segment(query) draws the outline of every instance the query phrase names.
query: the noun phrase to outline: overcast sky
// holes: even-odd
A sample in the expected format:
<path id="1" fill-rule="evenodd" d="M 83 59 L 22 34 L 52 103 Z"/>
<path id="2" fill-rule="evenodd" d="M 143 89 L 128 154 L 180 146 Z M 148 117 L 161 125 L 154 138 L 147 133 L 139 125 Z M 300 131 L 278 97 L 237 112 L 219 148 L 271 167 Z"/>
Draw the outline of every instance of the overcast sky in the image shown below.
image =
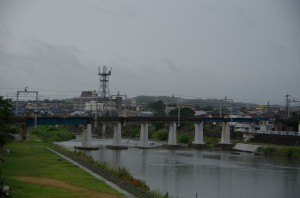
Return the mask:
<path id="1" fill-rule="evenodd" d="M 110 91 L 114 94 L 118 92 L 131 96 L 142 95 L 173 95 L 188 98 L 232 98 L 236 101 L 263 103 L 284 103 L 284 95 L 288 93 L 300 101 L 300 0 L 294 0 L 102 0 L 0 0 L 0 94 L 14 93 L 27 87 L 31 90 L 38 90 L 41 95 L 79 96 L 81 90 L 99 90 L 98 66 L 112 67 L 112 75 L 110 79 Z"/>

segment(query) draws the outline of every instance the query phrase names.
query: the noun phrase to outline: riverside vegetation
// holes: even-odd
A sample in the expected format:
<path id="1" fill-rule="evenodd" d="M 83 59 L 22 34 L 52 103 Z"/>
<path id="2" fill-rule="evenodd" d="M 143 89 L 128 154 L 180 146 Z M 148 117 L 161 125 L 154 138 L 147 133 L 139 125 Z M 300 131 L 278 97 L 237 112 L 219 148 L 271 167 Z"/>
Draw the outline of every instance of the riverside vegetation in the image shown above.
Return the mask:
<path id="1" fill-rule="evenodd" d="M 21 142 L 12 143 L 6 146 L 6 149 L 9 149 L 10 153 L 5 158 L 5 163 L 0 163 L 1 177 L 11 188 L 11 196 L 16 198 L 33 197 L 39 197 L 50 198 L 55 197 L 59 198 L 61 197 L 65 198 L 82 197 L 98 197 L 111 198 L 126 197 L 103 182 L 98 180 L 92 176 L 65 160 L 63 160 L 58 156 L 46 148 L 49 145 L 44 142 L 40 141 L 33 135 L 31 135 L 31 141 L 19 143 Z"/>
<path id="2" fill-rule="evenodd" d="M 257 153 L 263 154 L 264 156 L 277 157 L 283 158 L 291 160 L 300 160 L 300 148 L 296 146 L 286 146 L 272 145 L 268 145 L 265 147 L 260 147 Z M 219 137 L 221 128 L 218 126 L 213 125 L 209 125 L 204 127 L 204 141 L 207 146 L 209 150 L 214 150 L 217 148 L 220 141 Z M 194 139 L 194 126 L 191 124 L 184 124 L 178 128 L 177 141 L 178 143 L 187 144 L 191 144 Z M 161 141 L 168 141 L 168 128 L 161 124 L 159 128 L 154 125 L 149 125 L 149 133 L 150 139 Z M 138 126 L 130 125 L 125 126 L 124 132 L 126 137 L 133 138 L 139 138 L 140 130 Z M 232 143 L 234 144 L 241 141 L 234 139 L 233 138 Z"/>
<path id="3" fill-rule="evenodd" d="M 256 151 L 260 153 L 261 153 L 266 156 L 275 157 L 285 158 L 291 160 L 300 160 L 300 148 L 298 147 L 284 146 L 280 146 L 274 147 L 276 146 L 268 146 L 266 147 L 258 147 L 260 148 Z"/>
<path id="4" fill-rule="evenodd" d="M 74 152 L 63 148 L 57 145 L 50 143 L 54 141 L 65 141 L 75 138 L 73 134 L 63 127 L 47 126 L 43 126 L 31 130 L 31 139 L 34 138 L 36 139 L 25 143 L 18 143 L 10 144 L 7 148 L 11 150 L 12 155 L 8 159 L 14 158 L 10 163 L 3 163 L 1 166 L 5 173 L 4 175 L 12 186 L 13 190 L 13 197 L 24 197 L 21 195 L 28 194 L 25 197 L 53 197 L 55 194 L 55 197 L 82 197 L 74 192 L 67 196 L 68 193 L 61 193 L 60 191 L 67 189 L 52 189 L 42 188 L 46 190 L 39 189 L 36 196 L 33 195 L 36 190 L 36 184 L 34 184 L 32 176 L 38 175 L 40 177 L 44 177 L 57 180 L 56 176 L 59 176 L 59 179 L 64 178 L 69 185 L 70 181 L 74 182 L 74 175 L 81 175 L 82 170 L 77 170 L 72 175 L 64 173 L 70 173 L 69 166 L 75 168 L 72 164 L 64 168 L 58 168 L 59 164 L 68 164 L 68 162 L 61 163 L 61 161 L 53 160 L 53 156 L 57 156 L 45 148 L 49 146 L 56 150 L 63 150 L 90 164 L 95 167 L 100 168 L 109 174 L 115 176 L 148 193 L 155 198 L 168 198 L 168 193 L 162 194 L 158 191 L 151 191 L 144 181 L 134 178 L 125 168 L 115 168 L 111 167 L 106 163 L 100 163 L 87 156 L 81 152 Z M 109 197 L 111 193 L 111 197 L 122 197 L 124 196 L 104 184 L 103 182 L 97 181 L 98 182 L 92 181 L 106 187 L 100 187 L 105 190 L 100 197 Z M 80 186 L 91 186 L 90 192 L 96 189 L 88 181 L 87 183 L 80 184 Z M 21 170 L 26 170 L 21 176 L 15 173 L 14 168 Z M 80 182 L 93 180 L 90 178 L 79 178 Z M 31 184 L 23 183 L 26 179 L 31 180 Z M 36 136 L 43 140 L 43 142 L 37 141 Z M 16 160 L 15 155 L 24 157 Z M 93 192 L 96 198 L 98 192 Z M 29 176 L 28 178 L 22 177 L 25 175 Z M 86 193 L 89 189 L 86 190 L 79 193 L 85 192 Z M 52 169 L 56 166 L 57 170 Z M 19 164 L 21 166 L 16 166 L 15 164 Z M 48 160 L 44 160 L 46 156 Z M 73 189 L 77 189 L 76 185 Z M 35 167 L 33 169 L 29 167 Z M 43 174 L 45 172 L 48 174 Z"/>

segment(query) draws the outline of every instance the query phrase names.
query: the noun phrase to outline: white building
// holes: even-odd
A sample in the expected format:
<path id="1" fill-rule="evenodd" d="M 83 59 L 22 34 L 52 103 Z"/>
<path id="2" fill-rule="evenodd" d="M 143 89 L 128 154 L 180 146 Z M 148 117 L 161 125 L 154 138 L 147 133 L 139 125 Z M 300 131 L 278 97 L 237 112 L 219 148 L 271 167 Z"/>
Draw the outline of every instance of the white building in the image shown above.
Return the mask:
<path id="1" fill-rule="evenodd" d="M 104 109 L 104 103 L 102 103 L 94 101 L 88 101 L 90 102 L 86 102 L 85 105 L 84 110 L 87 111 L 97 111 L 95 110 L 99 111 L 103 111 Z"/>

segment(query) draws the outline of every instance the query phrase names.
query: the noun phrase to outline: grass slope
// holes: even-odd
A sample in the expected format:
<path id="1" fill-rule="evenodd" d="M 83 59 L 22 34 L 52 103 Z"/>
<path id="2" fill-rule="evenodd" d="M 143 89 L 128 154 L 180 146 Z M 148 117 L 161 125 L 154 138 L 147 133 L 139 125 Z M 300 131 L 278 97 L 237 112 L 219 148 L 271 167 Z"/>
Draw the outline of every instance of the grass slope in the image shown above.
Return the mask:
<path id="1" fill-rule="evenodd" d="M 10 155 L 6 157 L 6 162 L 0 164 L 0 170 L 5 179 L 12 189 L 12 197 L 93 197 L 125 197 L 107 185 L 67 161 L 63 160 L 58 156 L 47 149 L 45 143 L 37 141 L 31 141 L 26 143 L 16 143 L 8 145 L 7 147 L 10 151 Z"/>

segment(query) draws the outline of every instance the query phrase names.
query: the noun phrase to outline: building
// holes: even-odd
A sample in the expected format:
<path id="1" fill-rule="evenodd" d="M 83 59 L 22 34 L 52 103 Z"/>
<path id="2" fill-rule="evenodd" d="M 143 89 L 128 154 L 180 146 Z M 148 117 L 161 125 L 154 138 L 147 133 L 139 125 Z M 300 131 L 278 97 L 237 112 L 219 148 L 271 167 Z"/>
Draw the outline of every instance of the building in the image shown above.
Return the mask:
<path id="1" fill-rule="evenodd" d="M 82 91 L 81 95 L 79 96 L 81 97 L 77 97 L 73 98 L 73 110 L 75 111 L 79 111 L 84 110 L 86 105 L 84 104 L 86 103 L 90 103 L 88 102 L 95 101 L 97 98 L 97 93 L 94 89 L 94 91 Z"/>
<path id="2" fill-rule="evenodd" d="M 104 103 L 98 102 L 97 103 L 94 99 L 93 101 L 85 102 L 84 110 L 87 111 L 94 111 L 98 110 L 96 111 L 100 112 L 104 111 Z"/>

